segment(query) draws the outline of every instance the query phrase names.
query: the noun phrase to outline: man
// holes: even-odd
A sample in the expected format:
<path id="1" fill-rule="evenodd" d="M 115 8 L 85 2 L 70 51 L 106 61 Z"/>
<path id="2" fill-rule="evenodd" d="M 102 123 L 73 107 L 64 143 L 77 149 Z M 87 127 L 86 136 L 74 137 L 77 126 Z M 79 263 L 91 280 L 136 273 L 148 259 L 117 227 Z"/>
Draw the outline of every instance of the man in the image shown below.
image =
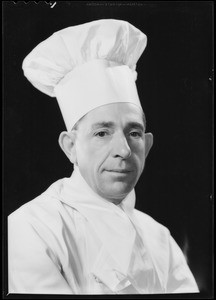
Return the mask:
<path id="1" fill-rule="evenodd" d="M 24 205 L 9 216 L 8 228 L 9 234 L 9 293 L 67 294 L 114 294 L 185 293 L 198 292 L 198 287 L 181 251 L 166 228 L 145 214 L 135 209 L 135 195 L 134 188 L 144 168 L 145 160 L 153 142 L 153 134 L 145 132 L 145 119 L 136 88 L 136 64 L 146 45 L 146 36 L 136 28 L 125 21 L 113 20 L 99 20 L 78 26 L 70 27 L 57 32 L 36 47 L 25 59 L 23 63 L 24 74 L 34 86 L 46 94 L 57 98 L 67 130 L 60 134 L 59 143 L 64 152 L 74 166 L 74 170 L 71 177 L 62 179 L 56 182 L 37 198 Z"/>

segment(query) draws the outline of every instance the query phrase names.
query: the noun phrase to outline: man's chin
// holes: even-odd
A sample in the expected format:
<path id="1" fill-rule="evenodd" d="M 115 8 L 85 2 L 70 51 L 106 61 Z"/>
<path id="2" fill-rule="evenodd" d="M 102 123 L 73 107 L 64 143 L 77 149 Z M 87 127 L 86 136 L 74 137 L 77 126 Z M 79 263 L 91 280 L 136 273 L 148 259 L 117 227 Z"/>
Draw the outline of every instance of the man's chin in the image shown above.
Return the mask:
<path id="1" fill-rule="evenodd" d="M 102 193 L 102 197 L 116 204 L 118 204 L 132 191 L 133 187 L 127 187 L 127 189 L 113 189 L 111 188 L 105 192 L 104 190 Z"/>

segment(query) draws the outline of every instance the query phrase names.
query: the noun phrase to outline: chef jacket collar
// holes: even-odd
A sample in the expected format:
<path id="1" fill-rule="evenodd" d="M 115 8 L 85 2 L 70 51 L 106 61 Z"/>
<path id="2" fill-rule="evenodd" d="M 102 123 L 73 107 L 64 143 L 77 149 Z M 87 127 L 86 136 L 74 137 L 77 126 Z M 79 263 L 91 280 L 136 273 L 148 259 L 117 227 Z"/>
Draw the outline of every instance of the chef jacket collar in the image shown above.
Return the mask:
<path id="1" fill-rule="evenodd" d="M 97 235 L 102 247 L 106 250 L 115 262 L 116 268 L 126 275 L 130 263 L 131 255 L 134 245 L 136 235 L 136 231 L 130 219 L 123 209 L 123 206 L 127 212 L 131 214 L 133 211 L 135 200 L 135 193 L 133 191 L 127 195 L 122 206 L 116 205 L 96 194 L 89 186 L 81 175 L 79 169 L 75 168 L 74 172 L 70 178 L 64 178 L 62 187 L 59 196 L 61 201 L 72 207 L 81 213 L 89 222 Z M 117 252 L 116 249 L 120 249 Z"/>

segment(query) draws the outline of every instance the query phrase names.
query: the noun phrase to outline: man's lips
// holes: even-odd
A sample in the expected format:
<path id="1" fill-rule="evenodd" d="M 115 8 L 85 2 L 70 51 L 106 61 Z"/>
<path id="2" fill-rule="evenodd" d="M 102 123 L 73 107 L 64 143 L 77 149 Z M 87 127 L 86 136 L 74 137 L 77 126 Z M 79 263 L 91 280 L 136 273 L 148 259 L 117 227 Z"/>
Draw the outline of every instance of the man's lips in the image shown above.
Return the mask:
<path id="1" fill-rule="evenodd" d="M 125 169 L 110 169 L 105 171 L 109 172 L 118 173 L 124 173 L 122 174 L 127 173 L 131 173 L 132 171 L 133 170 Z"/>

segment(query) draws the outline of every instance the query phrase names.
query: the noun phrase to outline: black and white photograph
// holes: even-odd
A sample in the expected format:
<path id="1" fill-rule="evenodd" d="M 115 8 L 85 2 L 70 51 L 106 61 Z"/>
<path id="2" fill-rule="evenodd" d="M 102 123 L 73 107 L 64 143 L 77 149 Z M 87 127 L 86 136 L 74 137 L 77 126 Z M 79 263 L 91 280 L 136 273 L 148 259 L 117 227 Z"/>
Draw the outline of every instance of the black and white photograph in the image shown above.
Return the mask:
<path id="1" fill-rule="evenodd" d="M 214 1 L 3 1 L 2 41 L 3 83 L 3 194 L 2 198 L 3 246 L 3 270 L 2 275 L 3 299 L 58 299 L 92 297 L 135 298 L 213 299 L 214 262 L 213 165 L 213 98 L 214 94 L 213 19 Z"/>

